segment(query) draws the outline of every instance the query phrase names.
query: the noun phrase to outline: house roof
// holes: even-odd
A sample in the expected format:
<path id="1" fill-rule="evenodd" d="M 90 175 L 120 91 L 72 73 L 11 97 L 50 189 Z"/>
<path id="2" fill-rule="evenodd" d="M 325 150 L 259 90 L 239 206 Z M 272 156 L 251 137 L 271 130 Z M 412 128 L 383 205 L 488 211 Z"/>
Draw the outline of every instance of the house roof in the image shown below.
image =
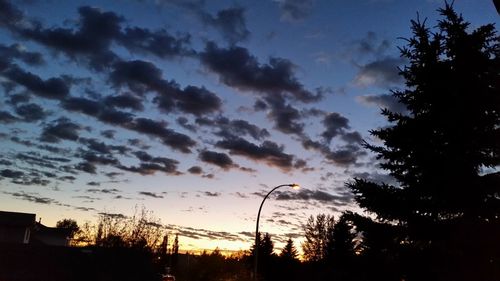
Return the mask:
<path id="1" fill-rule="evenodd" d="M 0 226 L 15 226 L 28 227 L 33 226 L 35 222 L 36 216 L 35 214 L 14 212 L 0 211 Z"/>
<path id="2" fill-rule="evenodd" d="M 35 230 L 37 234 L 42 235 L 48 235 L 57 236 L 66 237 L 70 235 L 71 231 L 70 229 L 53 227 L 48 227 L 43 225 L 43 224 L 36 222 L 36 226 Z"/>

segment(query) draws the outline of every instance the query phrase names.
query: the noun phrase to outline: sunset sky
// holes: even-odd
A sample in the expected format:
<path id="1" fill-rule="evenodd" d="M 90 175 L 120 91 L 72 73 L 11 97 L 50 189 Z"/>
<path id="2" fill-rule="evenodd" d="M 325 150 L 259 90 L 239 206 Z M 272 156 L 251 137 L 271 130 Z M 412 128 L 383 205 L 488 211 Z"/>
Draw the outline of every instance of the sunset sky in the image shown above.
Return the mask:
<path id="1" fill-rule="evenodd" d="M 375 144 L 368 131 L 386 124 L 379 114 L 381 106 L 397 111 L 404 110 L 389 96 L 390 90 L 404 87 L 396 67 L 405 65 L 397 50 L 410 35 L 410 20 L 419 17 L 433 27 L 439 15 L 436 11 L 444 2 L 428 0 L 264 0 L 254 1 L 162 0 L 78 1 L 35 0 L 11 1 L 0 0 L 0 210 L 35 213 L 49 227 L 62 218 L 73 218 L 79 222 L 94 221 L 99 213 L 132 215 L 136 206 L 150 210 L 174 233 L 179 233 L 181 250 L 203 249 L 244 250 L 249 249 L 255 229 L 255 217 L 263 195 L 275 186 L 287 183 L 300 183 L 300 191 L 282 188 L 266 202 L 262 212 L 260 230 L 271 234 L 279 249 L 290 236 L 299 244 L 302 236 L 301 224 L 311 215 L 322 213 L 337 215 L 344 210 L 357 210 L 343 184 L 355 176 L 391 182 L 377 167 L 377 161 L 361 147 L 362 140 Z M 456 0 L 454 6 L 474 27 L 499 20 L 491 0 Z"/>

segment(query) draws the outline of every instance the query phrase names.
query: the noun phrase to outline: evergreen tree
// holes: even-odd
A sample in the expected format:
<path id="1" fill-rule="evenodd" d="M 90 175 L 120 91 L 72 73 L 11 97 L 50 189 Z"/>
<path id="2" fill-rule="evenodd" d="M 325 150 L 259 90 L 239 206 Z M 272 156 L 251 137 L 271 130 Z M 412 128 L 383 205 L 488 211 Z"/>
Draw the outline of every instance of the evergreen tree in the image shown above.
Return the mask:
<path id="1" fill-rule="evenodd" d="M 259 262 L 258 271 L 259 277 L 265 280 L 275 280 L 271 277 L 276 273 L 275 267 L 276 259 L 277 256 L 274 252 L 274 244 L 269 233 L 265 233 L 263 237 L 260 231 L 257 238 L 257 245 L 253 245 L 251 251 L 251 255 L 250 257 L 252 261 L 254 261 L 255 247 L 258 246 L 258 264 Z"/>
<path id="2" fill-rule="evenodd" d="M 351 222 L 348 220 L 346 215 L 342 215 L 337 221 L 330 232 L 328 234 L 325 256 L 325 260 L 327 264 L 327 268 L 332 269 L 333 272 L 329 271 L 332 278 L 336 280 L 355 280 L 354 277 L 356 273 L 353 269 L 355 263 L 354 259 L 355 255 L 355 244 L 354 240 L 355 236 L 352 230 Z"/>
<path id="3" fill-rule="evenodd" d="M 326 256 L 327 260 L 333 262 L 334 265 L 341 266 L 346 264 L 351 261 L 355 254 L 355 246 L 354 241 L 355 235 L 351 231 L 352 228 L 345 216 L 342 216 L 335 224 L 334 226 L 327 244 Z"/>
<path id="4" fill-rule="evenodd" d="M 297 261 L 298 253 L 297 249 L 295 247 L 292 239 L 290 238 L 289 237 L 285 246 L 282 250 L 280 254 L 280 257 L 284 260 L 288 262 L 290 262 Z"/>
<path id="5" fill-rule="evenodd" d="M 367 144 L 367 148 L 376 153 L 382 168 L 388 171 L 399 183 L 395 186 L 356 179 L 348 185 L 355 194 L 355 199 L 359 206 L 376 215 L 378 222 L 396 226 L 401 230 L 395 239 L 401 247 L 400 254 L 406 265 L 406 280 L 430 279 L 439 280 L 499 280 L 500 244 L 498 239 L 500 232 L 500 173 L 496 172 L 500 164 L 500 44 L 493 25 L 485 25 L 470 31 L 469 24 L 447 4 L 439 10 L 443 18 L 433 32 L 418 20 L 412 22 L 413 37 L 407 40 L 408 45 L 401 49 L 402 56 L 409 60 L 409 64 L 400 72 L 406 81 L 406 89 L 392 92 L 398 101 L 406 106 L 407 113 L 396 113 L 384 108 L 382 112 L 392 126 L 371 131 L 372 135 L 383 142 L 382 146 Z"/>
<path id="6" fill-rule="evenodd" d="M 177 269 L 179 257 L 179 245 L 178 234 L 176 234 L 172 247 L 171 252 L 171 257 L 172 267 L 174 271 Z"/>

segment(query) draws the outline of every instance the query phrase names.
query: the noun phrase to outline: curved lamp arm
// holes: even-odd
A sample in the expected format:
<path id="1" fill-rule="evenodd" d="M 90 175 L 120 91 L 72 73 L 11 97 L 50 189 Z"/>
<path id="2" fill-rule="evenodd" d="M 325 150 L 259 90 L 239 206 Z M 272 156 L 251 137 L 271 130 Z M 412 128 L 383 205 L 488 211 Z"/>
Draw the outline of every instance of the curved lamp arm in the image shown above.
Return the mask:
<path id="1" fill-rule="evenodd" d="M 275 187 L 270 191 L 269 191 L 263 199 L 260 205 L 257 216 L 256 225 L 255 239 L 254 250 L 254 280 L 257 280 L 258 260 L 259 238 L 259 225 L 260 215 L 263 205 L 265 201 L 269 196 L 269 195 L 277 189 L 281 187 L 287 186 L 296 189 L 300 188 L 301 187 L 297 184 L 294 183 L 290 184 L 285 184 L 279 185 Z"/>

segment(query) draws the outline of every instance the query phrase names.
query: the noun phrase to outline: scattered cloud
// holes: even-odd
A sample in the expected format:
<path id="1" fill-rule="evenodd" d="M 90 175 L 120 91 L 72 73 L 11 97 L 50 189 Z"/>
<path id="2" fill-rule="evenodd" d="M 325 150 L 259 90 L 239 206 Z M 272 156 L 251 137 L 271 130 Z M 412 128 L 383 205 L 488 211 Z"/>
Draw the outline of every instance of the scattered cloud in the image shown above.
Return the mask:
<path id="1" fill-rule="evenodd" d="M 221 193 L 217 192 L 212 192 L 206 191 L 202 193 L 204 194 L 204 195 L 208 197 L 217 197 L 221 196 Z"/>
<path id="2" fill-rule="evenodd" d="M 233 138 L 216 142 L 216 146 L 220 148 L 227 149 L 231 154 L 243 156 L 251 160 L 264 162 L 265 164 L 285 170 L 290 170 L 293 166 L 293 162 L 294 156 L 283 152 L 284 147 L 277 144 L 271 141 L 265 141 L 260 145 L 253 144 L 242 138 Z"/>
<path id="3" fill-rule="evenodd" d="M 278 95 L 283 94 L 288 95 L 297 101 L 306 102 L 318 101 L 322 96 L 318 93 L 313 93 L 305 89 L 296 76 L 294 72 L 295 66 L 291 61 L 281 58 L 270 58 L 267 64 L 260 64 L 255 56 L 251 55 L 246 48 L 234 46 L 225 49 L 219 47 L 213 42 L 208 42 L 204 51 L 200 53 L 201 62 L 210 70 L 219 75 L 220 81 L 229 86 L 245 91 L 251 91 L 263 94 L 271 94 Z"/>
<path id="4" fill-rule="evenodd" d="M 247 29 L 245 15 L 245 9 L 240 7 L 233 7 L 220 10 L 217 13 L 215 17 L 207 13 L 199 13 L 203 23 L 212 26 L 216 29 L 219 30 L 225 39 L 232 44 L 242 41 L 246 40 L 250 35 L 250 31 Z"/>
<path id="5" fill-rule="evenodd" d="M 403 113 L 407 112 L 405 105 L 399 102 L 395 96 L 390 94 L 383 94 L 379 95 L 365 95 L 356 97 L 357 101 L 364 105 L 369 106 L 376 106 L 380 108 L 384 108 L 396 113 Z"/>
<path id="6" fill-rule="evenodd" d="M 321 134 L 327 143 L 330 143 L 332 139 L 333 138 L 339 135 L 343 135 L 345 130 L 350 128 L 348 119 L 340 114 L 335 112 L 334 112 L 327 114 L 324 118 L 322 122 L 325 128 L 325 131 Z"/>
<path id="7" fill-rule="evenodd" d="M 165 198 L 161 195 L 153 192 L 141 191 L 139 192 L 138 193 L 138 194 L 149 197 L 156 198 Z"/>
<path id="8" fill-rule="evenodd" d="M 370 62 L 367 64 L 357 66 L 359 69 L 358 73 L 354 79 L 354 84 L 361 87 L 376 86 L 383 88 L 387 88 L 399 85 L 403 82 L 403 78 L 399 74 L 399 69 L 398 69 L 401 65 L 405 64 L 405 60 L 401 58 L 391 57 L 387 57 Z"/>
<path id="9" fill-rule="evenodd" d="M 58 119 L 44 127 L 40 140 L 45 142 L 56 143 L 60 142 L 60 140 L 65 140 L 76 141 L 79 137 L 79 132 L 82 128 L 81 126 L 73 122 L 66 118 L 63 117 Z"/>
<path id="10" fill-rule="evenodd" d="M 283 21 L 292 22 L 299 21 L 303 20 L 309 16 L 314 8 L 315 0 L 273 0 L 278 3 L 281 11 L 281 20 Z"/>
<path id="11" fill-rule="evenodd" d="M 214 151 L 204 150 L 199 153 L 199 158 L 204 162 L 212 164 L 218 166 L 223 169 L 227 170 L 233 167 L 236 167 L 232 160 L 227 154 L 223 153 L 216 152 Z"/>

